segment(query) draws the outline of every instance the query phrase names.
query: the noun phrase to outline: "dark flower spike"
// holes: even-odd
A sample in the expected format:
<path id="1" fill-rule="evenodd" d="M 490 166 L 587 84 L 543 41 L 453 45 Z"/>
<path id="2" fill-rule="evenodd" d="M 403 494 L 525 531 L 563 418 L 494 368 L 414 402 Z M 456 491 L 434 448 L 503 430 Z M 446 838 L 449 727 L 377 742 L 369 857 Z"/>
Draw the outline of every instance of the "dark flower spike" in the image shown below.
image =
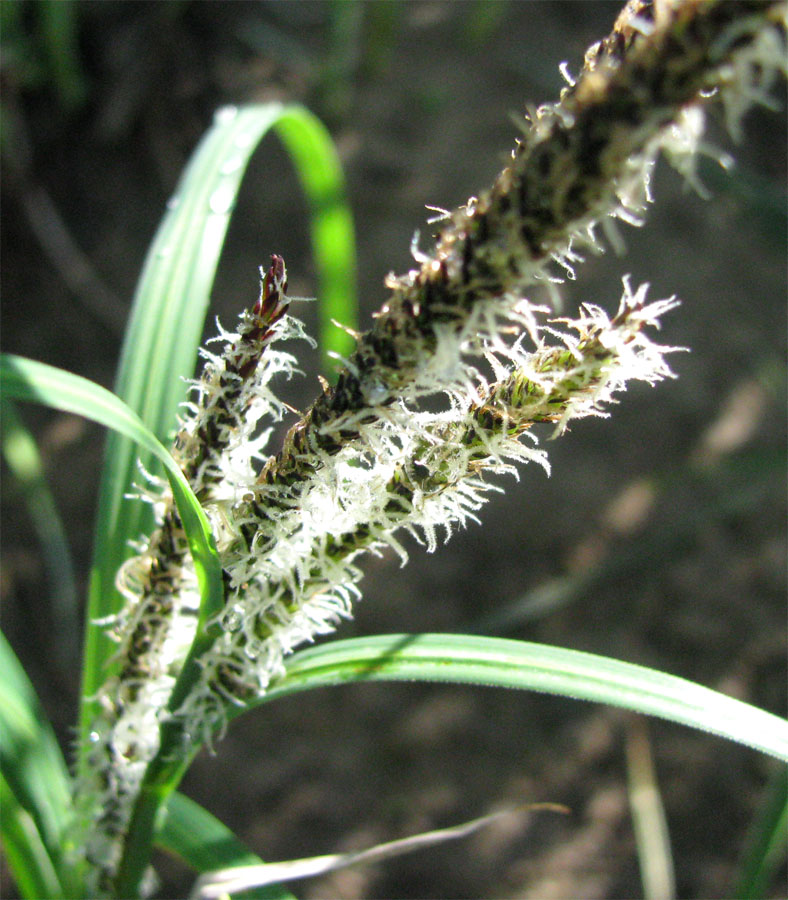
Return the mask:
<path id="1" fill-rule="evenodd" d="M 663 348 L 645 334 L 676 301 L 645 302 L 646 286 L 632 289 L 627 281 L 615 316 L 586 303 L 575 317 L 549 320 L 550 311 L 523 296 L 533 285 L 553 286 L 558 268 L 572 279 L 585 250 L 601 251 L 597 231 L 617 219 L 639 225 L 647 208 L 649 176 L 661 151 L 692 181 L 703 124 L 703 105 L 713 95 L 721 97 L 732 134 L 751 103 L 767 101 L 772 79 L 786 68 L 786 4 L 761 0 L 630 0 L 607 38 L 590 48 L 577 79 L 570 76 L 558 102 L 532 110 L 511 160 L 490 189 L 444 217 L 432 252 L 413 247 L 417 268 L 386 281 L 391 293 L 340 374 L 291 429 L 276 456 L 264 456 L 271 425 L 288 409 L 270 390 L 273 375 L 295 373 L 295 358 L 271 345 L 287 337 L 304 337 L 301 325 L 289 316 L 285 261 L 273 254 L 254 307 L 242 314 L 235 334 L 219 330 L 222 353 L 201 352 L 206 364 L 185 411 L 173 451 L 209 516 L 223 568 L 226 600 L 219 637 L 200 659 L 201 678 L 176 714 L 193 741 L 210 740 L 226 719 L 227 707 L 262 695 L 283 670 L 284 657 L 299 645 L 331 632 L 359 595 L 358 555 L 390 546 L 406 560 L 398 535 L 403 528 L 434 549 L 439 535 L 473 520 L 492 489 L 490 475 L 515 472 L 515 463 L 534 461 L 547 468 L 547 457 L 530 436 L 534 423 L 553 423 L 558 434 L 576 417 L 604 414 L 614 395 L 632 380 L 658 381 L 671 375 Z M 160 526 L 117 576 L 127 604 L 114 624 L 121 674 L 101 687 L 102 712 L 93 724 L 90 772 L 76 795 L 89 858 L 97 868 L 96 895 L 109 892 L 146 766 L 156 755 L 172 688 L 195 633 L 200 591 L 172 499 L 164 485 L 154 499 Z M 440 413 L 421 401 L 434 393 L 447 398 Z"/>

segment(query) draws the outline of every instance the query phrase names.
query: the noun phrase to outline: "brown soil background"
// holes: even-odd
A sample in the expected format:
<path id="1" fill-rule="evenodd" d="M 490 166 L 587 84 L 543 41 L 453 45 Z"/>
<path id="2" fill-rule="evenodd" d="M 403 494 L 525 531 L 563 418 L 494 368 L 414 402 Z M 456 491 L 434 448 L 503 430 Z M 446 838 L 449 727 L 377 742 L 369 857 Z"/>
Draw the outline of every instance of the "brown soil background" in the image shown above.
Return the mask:
<path id="1" fill-rule="evenodd" d="M 785 94 L 779 91 L 780 112 L 752 111 L 737 148 L 713 121 L 709 139 L 735 153 L 739 167 L 731 179 L 713 178 L 714 197 L 704 202 L 662 163 L 657 171 L 654 206 L 645 229 L 625 231 L 627 254 L 590 259 L 563 291 L 567 310 L 587 299 L 614 308 L 624 272 L 652 283 L 652 298 L 678 293 L 684 304 L 664 324 L 663 342 L 692 348 L 672 360 L 678 380 L 628 391 L 608 421 L 587 419 L 551 447 L 552 478 L 531 466 L 482 512 L 483 525 L 460 533 L 432 557 L 416 545 L 404 570 L 393 556 L 367 562 L 364 599 L 339 636 L 406 631 L 463 631 L 500 614 L 495 633 L 604 654 L 685 676 L 783 715 L 786 711 L 786 435 Z M 104 3 L 78 3 L 79 59 L 88 87 L 85 105 L 69 113 L 47 75 L 30 78 L 31 44 L 20 56 L 4 51 L 2 100 L 7 132 L 2 201 L 3 349 L 64 367 L 112 387 L 125 314 L 150 240 L 183 165 L 219 105 L 274 99 L 301 100 L 329 123 L 343 156 L 357 229 L 362 323 L 384 299 L 383 276 L 410 267 L 409 242 L 415 228 L 427 234 L 425 203 L 451 208 L 491 183 L 516 135 L 508 114 L 558 96 L 562 59 L 577 72 L 586 46 L 608 32 L 620 6 L 605 2 L 354 4 L 340 41 L 330 31 L 338 9 L 331 3 Z M 465 841 L 294 886 L 303 898 L 451 897 L 616 898 L 642 894 L 627 798 L 625 743 L 632 721 L 619 711 L 547 696 L 487 689 L 408 684 L 356 686 L 297 696 L 240 719 L 211 755 L 200 756 L 182 787 L 231 826 L 263 858 L 277 860 L 358 848 L 474 817 L 501 805 L 543 800 L 566 804 L 572 813 L 514 817 Z M 648 730 L 670 831 L 680 897 L 729 897 L 739 855 L 775 764 L 754 751 L 670 724 L 650 720 Z M 79 611 L 60 612 L 24 504 L 6 474 L 3 506 L 2 623 L 66 746 L 76 719 Z M 257 292 L 257 268 L 274 251 L 286 256 L 293 294 L 315 293 L 303 202 L 283 151 L 269 138 L 257 154 L 244 184 L 217 278 L 213 310 L 227 325 Z M 82 596 L 87 580 L 102 433 L 76 418 L 26 407 L 72 547 Z M 72 260 L 53 265 L 53 220 L 44 214 L 41 243 L 31 223 L 46 195 L 99 280 L 76 292 L 67 286 Z M 178 863 L 162 858 L 160 897 L 185 896 L 191 877 Z M 291 402 L 302 406 L 317 391 L 315 357 L 305 353 L 306 378 L 294 387 Z M 709 449 L 721 421 L 737 439 L 721 451 Z M 785 870 L 776 874 L 768 896 L 786 895 Z M 24 19 L 34 36 L 37 4 L 29 4 Z"/>

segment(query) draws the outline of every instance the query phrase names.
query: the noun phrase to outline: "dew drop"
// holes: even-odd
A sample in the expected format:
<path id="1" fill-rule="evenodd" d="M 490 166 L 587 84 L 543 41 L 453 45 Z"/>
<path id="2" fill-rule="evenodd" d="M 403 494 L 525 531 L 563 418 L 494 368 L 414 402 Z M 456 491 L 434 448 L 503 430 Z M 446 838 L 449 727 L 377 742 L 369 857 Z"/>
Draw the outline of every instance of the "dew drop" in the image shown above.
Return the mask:
<path id="1" fill-rule="evenodd" d="M 221 174 L 228 175 L 234 173 L 243 166 L 243 158 L 239 156 L 235 156 L 227 159 L 222 165 L 220 170 Z"/>
<path id="2" fill-rule="evenodd" d="M 233 207 L 235 203 L 235 195 L 234 186 L 229 183 L 221 185 L 213 191 L 209 199 L 209 208 L 213 213 L 222 215 L 228 213 Z"/>
<path id="3" fill-rule="evenodd" d="M 222 624 L 227 631 L 232 632 L 239 630 L 243 621 L 243 615 L 241 609 L 236 605 L 225 613 Z"/>
<path id="4" fill-rule="evenodd" d="M 384 382 L 377 378 L 372 378 L 362 384 L 361 389 L 363 395 L 368 404 L 372 406 L 383 402 L 389 396 L 389 392 Z"/>
<path id="5" fill-rule="evenodd" d="M 232 105 L 228 105 L 217 110 L 214 116 L 214 125 L 226 125 L 235 120 L 238 114 L 238 108 Z"/>

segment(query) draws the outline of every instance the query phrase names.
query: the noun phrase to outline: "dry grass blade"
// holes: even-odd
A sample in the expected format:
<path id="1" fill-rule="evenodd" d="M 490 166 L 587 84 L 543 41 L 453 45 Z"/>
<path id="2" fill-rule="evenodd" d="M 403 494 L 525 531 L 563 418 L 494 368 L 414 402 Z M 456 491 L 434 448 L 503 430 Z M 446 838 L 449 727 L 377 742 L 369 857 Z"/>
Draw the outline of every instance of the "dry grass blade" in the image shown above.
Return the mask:
<path id="1" fill-rule="evenodd" d="M 480 817 L 459 825 L 432 831 L 378 845 L 362 851 L 339 854 L 332 854 L 282 862 L 232 868 L 207 873 L 199 878 L 190 896 L 190 900 L 211 900 L 235 893 L 272 884 L 317 876 L 358 864 L 370 864 L 441 843 L 466 837 L 502 818 L 527 812 L 546 812 L 569 813 L 568 807 L 554 803 L 534 803 L 503 810 Z"/>

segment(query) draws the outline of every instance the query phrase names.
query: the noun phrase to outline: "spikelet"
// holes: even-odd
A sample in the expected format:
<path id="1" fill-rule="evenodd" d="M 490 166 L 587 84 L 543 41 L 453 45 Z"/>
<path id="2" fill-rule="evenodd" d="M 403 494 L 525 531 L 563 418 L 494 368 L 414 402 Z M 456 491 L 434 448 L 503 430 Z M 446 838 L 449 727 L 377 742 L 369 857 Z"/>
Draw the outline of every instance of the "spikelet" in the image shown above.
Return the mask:
<path id="1" fill-rule="evenodd" d="M 615 221 L 641 225 L 650 201 L 649 182 L 656 159 L 663 152 L 691 183 L 703 128 L 703 105 L 719 94 L 733 135 L 750 104 L 767 101 L 772 80 L 785 66 L 786 4 L 759 0 L 688 0 L 653 4 L 630 0 L 607 38 L 590 48 L 577 79 L 571 77 L 558 102 L 530 111 L 510 163 L 489 190 L 442 218 L 432 251 L 413 249 L 416 268 L 387 280 L 388 298 L 339 375 L 289 431 L 278 454 L 265 459 L 266 425 L 282 417 L 285 407 L 270 390 L 273 375 L 295 373 L 295 358 L 269 346 L 277 339 L 304 336 L 301 326 L 287 315 L 286 272 L 279 256 L 264 275 L 260 298 L 232 334 L 221 331 L 222 353 L 203 351 L 205 363 L 173 450 L 211 522 L 224 573 L 225 605 L 214 621 L 219 636 L 199 660 L 199 679 L 171 720 L 167 711 L 173 685 L 196 631 L 199 593 L 183 530 L 168 492 L 149 491 L 159 514 L 158 528 L 118 575 L 126 606 L 114 623 L 119 673 L 100 689 L 101 713 L 93 725 L 89 775 L 76 789 L 97 895 L 111 892 L 132 810 L 148 763 L 157 755 L 163 723 L 179 723 L 185 759 L 195 741 L 210 741 L 226 720 L 228 707 L 259 698 L 282 673 L 285 657 L 296 648 L 334 630 L 359 596 L 359 557 L 391 547 L 406 561 L 400 534 L 410 532 L 431 550 L 454 530 L 474 520 L 499 476 L 530 460 L 548 469 L 547 457 L 530 433 L 533 424 L 551 422 L 559 435 L 574 418 L 605 414 L 614 394 L 634 379 L 654 383 L 672 375 L 664 356 L 676 348 L 659 346 L 645 333 L 676 305 L 673 299 L 647 303 L 645 285 L 633 290 L 626 279 L 619 309 L 612 317 L 594 305 L 583 305 L 577 316 L 550 320 L 550 311 L 527 300 L 526 291 L 575 275 L 585 253 L 602 251 L 601 231 L 615 243 Z"/>

